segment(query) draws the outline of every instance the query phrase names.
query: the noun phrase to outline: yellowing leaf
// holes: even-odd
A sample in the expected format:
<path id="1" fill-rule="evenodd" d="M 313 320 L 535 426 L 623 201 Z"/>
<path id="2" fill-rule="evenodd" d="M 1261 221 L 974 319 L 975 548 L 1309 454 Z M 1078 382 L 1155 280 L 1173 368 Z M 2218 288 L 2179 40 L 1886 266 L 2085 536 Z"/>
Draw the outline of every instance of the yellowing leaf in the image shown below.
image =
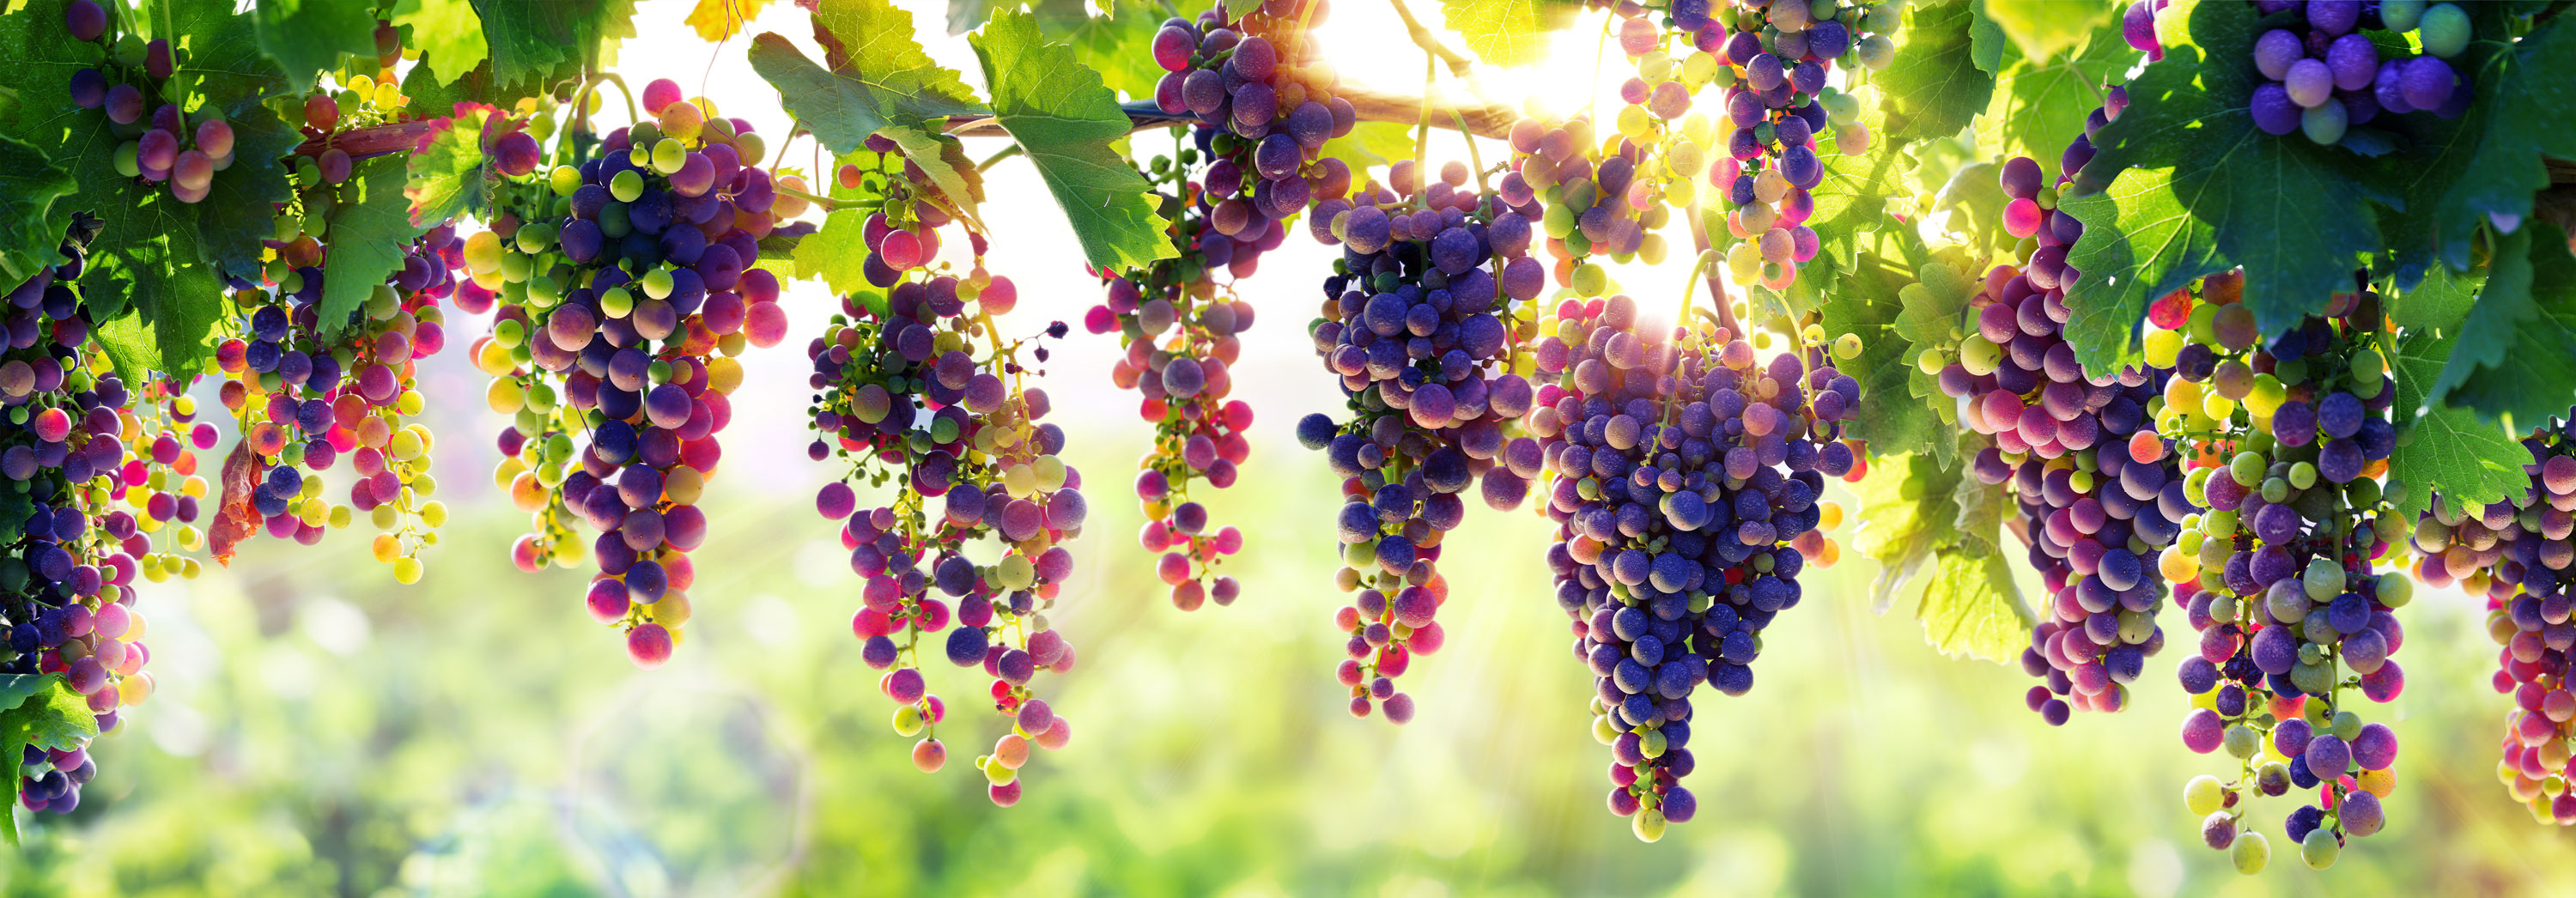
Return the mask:
<path id="1" fill-rule="evenodd" d="M 700 0 L 684 20 L 702 39 L 713 42 L 726 40 L 740 33 L 747 24 L 758 16 L 761 10 L 771 0 Z"/>

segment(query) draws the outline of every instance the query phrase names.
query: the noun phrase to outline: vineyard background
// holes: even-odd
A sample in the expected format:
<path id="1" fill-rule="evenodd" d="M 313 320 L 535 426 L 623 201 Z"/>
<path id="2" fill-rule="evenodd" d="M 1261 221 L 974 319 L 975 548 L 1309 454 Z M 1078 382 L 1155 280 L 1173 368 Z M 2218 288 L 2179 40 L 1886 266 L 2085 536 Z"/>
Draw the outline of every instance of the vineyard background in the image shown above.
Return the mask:
<path id="1" fill-rule="evenodd" d="M 1699 745 L 1701 818 L 1652 846 L 1600 821 L 1599 763 L 1540 555 L 1548 528 L 1532 515 L 1474 515 L 1452 538 L 1450 648 L 1411 681 L 1432 700 L 1409 728 L 1353 723 L 1321 677 L 1341 638 L 1322 626 L 1335 561 L 1327 467 L 1289 438 L 1294 416 L 1338 403 L 1301 333 L 1331 251 L 1294 238 L 1239 288 L 1264 314 L 1236 370 L 1237 395 L 1258 407 L 1255 476 L 1207 501 L 1252 547 L 1231 566 L 1246 596 L 1225 613 L 1175 615 L 1127 538 L 1142 522 L 1132 502 L 1099 501 L 1057 622 L 1085 653 L 1051 698 L 1083 734 L 1016 811 L 993 809 L 970 778 L 916 776 L 843 629 L 855 584 L 810 501 L 825 472 L 804 459 L 804 361 L 790 346 L 749 356 L 723 491 L 712 492 L 689 648 L 659 672 L 635 672 L 573 607 L 579 573 L 515 574 L 500 551 L 523 519 L 490 484 L 495 417 L 472 404 L 482 379 L 456 351 L 423 362 L 442 484 L 456 515 L 422 585 L 401 589 L 342 532 L 318 552 L 264 540 L 201 580 L 144 586 L 164 686 L 138 721 L 99 741 L 95 798 L 64 823 L 31 827 L 24 852 L 0 855 L 0 894 L 488 894 L 1325 893 L 1406 896 L 1542 893 L 1745 895 L 1903 892 L 2265 895 L 2576 891 L 2576 851 L 2495 787 L 2493 656 L 2480 609 L 2455 591 L 2429 591 L 2407 612 L 2413 690 L 2376 715 L 2405 734 L 2394 826 L 2328 872 L 2238 878 L 2223 854 L 2194 850 L 2176 791 L 2204 760 L 2172 748 L 2185 705 L 2157 658 L 2132 710 L 2053 729 L 2017 705 L 2030 680 L 2012 667 L 1946 660 L 1924 644 L 1906 604 L 1873 616 L 1866 559 L 1806 574 L 1814 611 L 1784 618 L 1753 693 L 1710 709 Z M 1097 295 L 1057 214 L 1032 171 L 1007 165 L 990 172 L 991 268 L 1024 284 L 1010 333 L 1074 319 Z M 1079 335 L 1061 344 L 1044 381 L 1073 436 L 1067 457 L 1102 483 L 1120 482 L 1149 431 L 1105 381 L 1114 341 Z M 680 26 L 688 0 L 650 0 L 622 51 L 631 83 L 713 64 L 689 87 L 762 124 L 786 121 L 734 43 L 712 51 Z M 1389 12 L 1352 2 L 1318 35 L 1357 80 L 1400 90 L 1419 63 Z M 1680 296 L 1679 265 L 1618 274 L 1651 310 Z M 832 303 L 819 284 L 794 283 L 785 297 L 800 345 Z M 924 32 L 932 56 L 978 80 L 967 42 Z M 774 3 L 751 28 L 804 37 L 803 10 Z M 1544 73 L 1502 71 L 1486 86 L 1503 98 L 1548 87 Z M 918 22 L 944 21 L 946 4 L 906 0 Z"/>

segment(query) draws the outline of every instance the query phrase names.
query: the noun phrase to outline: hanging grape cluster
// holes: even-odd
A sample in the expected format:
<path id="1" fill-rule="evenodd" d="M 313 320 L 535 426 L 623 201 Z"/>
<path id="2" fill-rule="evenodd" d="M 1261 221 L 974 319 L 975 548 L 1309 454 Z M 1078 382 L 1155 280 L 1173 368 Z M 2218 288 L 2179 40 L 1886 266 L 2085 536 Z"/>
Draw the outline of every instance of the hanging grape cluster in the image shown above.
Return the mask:
<path id="1" fill-rule="evenodd" d="M 2273 26 L 2258 37 L 2252 50 L 2253 64 L 2266 81 L 2253 89 L 2249 102 L 2254 123 L 2265 132 L 2284 136 L 2295 130 L 2319 145 L 2342 143 L 2351 127 L 2368 124 L 2384 113 L 2394 116 L 2423 111 L 2448 120 L 2467 113 L 2476 87 L 2453 63 L 2472 41 L 2471 17 L 2460 5 L 2409 0 L 2367 3 L 2356 0 L 2298 3 L 2263 0 L 2255 5 Z M 2395 32 L 2401 41 L 2410 36 L 2420 52 L 2382 60 L 2382 46 L 2366 32 Z"/>

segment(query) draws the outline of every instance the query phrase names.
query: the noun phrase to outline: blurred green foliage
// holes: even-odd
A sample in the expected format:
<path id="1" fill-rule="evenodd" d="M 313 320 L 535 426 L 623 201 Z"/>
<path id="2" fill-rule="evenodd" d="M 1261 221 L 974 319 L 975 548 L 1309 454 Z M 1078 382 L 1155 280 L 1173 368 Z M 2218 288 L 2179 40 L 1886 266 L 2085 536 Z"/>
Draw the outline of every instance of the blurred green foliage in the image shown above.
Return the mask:
<path id="1" fill-rule="evenodd" d="M 640 673 L 580 608 L 578 572 L 519 575 L 502 556 L 519 517 L 484 491 L 467 494 L 423 585 L 401 589 L 347 532 L 313 548 L 258 542 L 230 571 L 144 590 L 160 693 L 95 749 L 102 769 L 75 815 L 35 819 L 25 852 L 0 859 L 6 895 L 281 895 L 1524 894 L 2567 894 L 2576 890 L 2576 852 L 2503 794 L 2492 773 L 2504 699 L 2486 687 L 2494 650 L 2461 597 L 2435 594 L 2407 611 L 2410 694 L 2377 710 L 2405 739 L 2389 827 L 2319 874 L 2280 856 L 2264 875 L 2241 879 L 2204 848 L 2178 794 L 2186 777 L 2219 766 L 2180 747 L 2181 695 L 2169 675 L 2176 651 L 2153 662 L 2131 712 L 2049 728 L 2020 706 L 2029 680 L 2013 668 L 1940 659 L 1905 614 L 1870 615 L 1865 562 L 1812 573 L 1804 603 L 1775 626 L 1751 696 L 1701 696 L 1697 734 L 1699 819 L 1646 846 L 1603 808 L 1607 751 L 1590 739 L 1582 673 L 1543 575 L 1543 522 L 1529 515 L 1474 514 L 1448 546 L 1450 646 L 1408 675 L 1424 713 L 1408 728 L 1349 718 L 1332 683 L 1330 475 L 1293 446 L 1264 445 L 1260 473 L 1212 501 L 1218 519 L 1246 529 L 1242 601 L 1185 615 L 1168 607 L 1131 535 L 1141 520 L 1121 494 L 1126 446 L 1077 440 L 1074 459 L 1100 483 L 1078 575 L 1055 617 L 1081 651 L 1077 670 L 1040 683 L 1077 727 L 1069 748 L 1033 760 L 1020 807 L 994 809 L 967 764 L 1000 730 L 977 706 L 981 672 L 931 671 L 952 709 L 950 770 L 917 774 L 846 628 L 857 584 L 801 490 L 717 496 L 686 641 L 669 667 Z M 2273 834 L 2294 802 L 2273 798 L 2254 819 Z M 486 460 L 455 449 L 453 483 Z"/>

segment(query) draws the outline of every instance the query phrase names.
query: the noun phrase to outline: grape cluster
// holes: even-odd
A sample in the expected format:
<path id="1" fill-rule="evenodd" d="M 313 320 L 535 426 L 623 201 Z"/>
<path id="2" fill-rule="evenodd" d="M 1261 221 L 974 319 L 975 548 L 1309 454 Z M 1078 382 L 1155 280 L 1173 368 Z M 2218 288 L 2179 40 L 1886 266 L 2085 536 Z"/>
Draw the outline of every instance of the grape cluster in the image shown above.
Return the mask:
<path id="1" fill-rule="evenodd" d="M 1064 337 L 1068 327 L 1056 321 L 1039 337 L 1004 342 L 994 317 L 1016 307 L 1015 283 L 982 268 L 985 237 L 968 230 L 974 263 L 963 272 L 939 260 L 940 230 L 953 224 L 953 210 L 889 144 L 871 144 L 870 166 L 846 162 L 841 182 L 877 200 L 865 227 L 872 259 L 887 276 L 881 306 L 848 296 L 826 333 L 810 344 L 814 460 L 842 459 L 846 469 L 817 495 L 819 513 L 837 523 L 854 572 L 866 579 L 852 624 L 868 666 L 884 671 L 879 690 L 899 705 L 892 724 L 899 735 L 920 737 L 912 757 L 925 773 L 943 767 L 947 751 L 936 735 L 947 709 L 921 671 L 929 651 L 960 667 L 983 666 L 992 708 L 1012 726 L 976 764 L 996 805 L 1015 805 L 1032 747 L 1060 749 L 1070 737 L 1070 724 L 1030 687 L 1037 671 L 1070 672 L 1075 650 L 1050 623 L 1048 612 L 1073 571 L 1073 554 L 1063 545 L 1077 536 L 1088 514 L 1079 472 L 1062 461 L 1063 429 L 1039 420 L 1049 411 L 1045 391 L 1024 385 L 1023 350 L 1045 359 L 1039 339 Z M 891 504 L 862 510 L 853 482 L 896 486 Z M 945 631 L 935 650 L 920 643 Z"/>
<path id="2" fill-rule="evenodd" d="M 1210 529 L 1207 508 L 1190 497 L 1195 480 L 1221 490 L 1235 482 L 1251 448 L 1245 434 L 1255 414 L 1247 402 L 1231 399 L 1230 365 L 1240 356 L 1240 337 L 1255 322 L 1254 307 L 1215 275 L 1224 266 L 1235 280 L 1247 275 L 1253 253 L 1276 247 L 1284 238 L 1287 224 L 1256 216 L 1241 197 L 1219 201 L 1189 173 L 1194 163 L 1206 158 L 1216 132 L 1195 128 L 1197 145 L 1152 161 L 1148 175 L 1169 186 L 1165 200 L 1179 257 L 1108 277 L 1105 301 L 1086 312 L 1085 327 L 1094 334 L 1118 333 L 1127 351 L 1111 368 L 1113 384 L 1140 393 L 1139 416 L 1156 427 L 1153 448 L 1141 459 L 1135 490 L 1149 520 L 1138 537 L 1146 552 L 1161 552 L 1156 574 L 1170 587 L 1174 606 L 1193 611 L 1210 599 L 1227 606 L 1240 594 L 1239 581 L 1213 572 L 1223 558 L 1241 549 L 1243 534 L 1233 526 Z M 1231 235 L 1219 230 L 1222 221 L 1235 227 Z"/>
<path id="3" fill-rule="evenodd" d="M 492 410 L 517 418 L 497 439 L 504 459 L 495 475 L 535 526 L 512 547 L 513 561 L 523 570 L 595 560 L 598 570 L 584 598 L 592 617 L 622 630 L 630 659 L 640 667 L 659 667 L 680 641 L 695 572 L 686 554 L 705 540 L 707 519 L 697 504 L 722 455 L 717 437 L 733 416 L 728 396 L 742 381 L 741 353 L 783 341 L 788 327 L 775 275 L 753 266 L 781 208 L 767 172 L 744 162 L 758 159 L 763 146 L 746 121 L 718 116 L 707 99 L 682 100 L 676 84 L 660 78 L 642 92 L 650 119 L 607 133 L 586 160 L 587 135 L 576 127 L 560 142 L 558 165 L 513 188 L 541 187 L 465 242 L 463 258 L 476 283 L 457 292 L 458 305 L 470 311 L 497 301 L 492 332 L 475 347 L 478 366 L 495 377 L 486 396 Z M 502 168 L 535 171 L 530 139 L 496 144 Z M 600 532 L 587 547 L 571 529 L 576 518 Z"/>
<path id="4" fill-rule="evenodd" d="M 416 419 L 428 405 L 416 382 L 414 364 L 445 347 L 443 299 L 454 293 L 463 264 L 462 241 L 443 223 L 405 245 L 402 263 L 339 320 L 325 322 L 322 304 L 329 235 L 325 223 L 339 197 L 335 183 L 310 160 L 300 165 L 298 201 L 281 213 L 262 288 L 236 291 L 233 304 L 248 313 L 242 335 L 218 345 L 217 364 L 226 378 L 219 392 L 256 464 L 248 497 L 226 496 L 226 507 L 246 501 L 266 534 L 313 545 L 330 529 L 348 527 L 362 511 L 379 531 L 370 550 L 404 584 L 416 583 L 425 571 L 418 551 L 434 542 L 448 515 L 429 470 L 434 436 Z M 321 476 L 346 454 L 355 475 L 346 505 L 329 501 Z"/>
<path id="5" fill-rule="evenodd" d="M 214 174 L 234 163 L 235 132 L 214 104 L 206 104 L 192 113 L 183 108 L 184 96 L 154 105 L 152 100 L 168 96 L 164 91 L 175 71 L 177 49 L 167 37 L 146 40 L 130 31 L 109 36 L 112 25 L 110 9 L 95 0 L 72 0 L 65 8 L 65 28 L 74 42 L 105 42 L 109 49 L 100 64 L 74 70 L 67 89 L 73 102 L 82 109 L 104 112 L 111 132 L 124 141 L 113 152 L 112 163 L 121 175 L 156 184 L 168 184 L 173 197 L 184 203 L 196 203 L 208 196 Z"/>
<path id="6" fill-rule="evenodd" d="M 1609 805 L 1647 842 L 1660 838 L 1666 824 L 1692 820 L 1697 799 L 1678 782 L 1693 769 L 1690 696 L 1703 682 L 1730 696 L 1750 690 L 1764 628 L 1803 597 L 1797 574 L 1825 548 L 1823 529 L 1839 522 L 1840 510 L 1821 499 L 1825 477 L 1848 474 L 1856 458 L 1839 433 L 1857 407 L 1859 384 L 1827 363 L 1821 350 L 1777 354 L 1762 364 L 1751 344 L 1705 318 L 1667 329 L 1642 324 L 1629 296 L 1604 299 L 1564 300 L 1534 349 L 1543 384 L 1525 423 L 1539 441 L 1515 440 L 1504 454 L 1514 469 L 1536 468 L 1549 474 L 1545 512 L 1560 528 L 1546 558 L 1555 576 L 1557 605 L 1573 620 L 1573 653 L 1594 675 L 1593 731 L 1613 751 Z"/>
<path id="7" fill-rule="evenodd" d="M 1210 266 L 1225 265 L 1236 278 L 1250 275 L 1255 265 L 1250 248 L 1265 249 L 1259 237 L 1281 227 L 1319 200 L 1341 197 L 1352 181 L 1344 161 L 1319 157 L 1326 141 L 1351 133 L 1357 115 L 1349 101 L 1332 95 L 1338 77 L 1321 58 L 1308 30 L 1326 17 L 1326 0 L 1266 0 L 1239 19 L 1228 20 L 1229 3 L 1217 3 L 1194 19 L 1170 18 L 1151 41 L 1155 60 L 1165 73 L 1156 85 L 1155 102 L 1166 114 L 1195 114 L 1203 126 L 1198 141 L 1211 160 L 1201 182 L 1211 198 L 1210 228 L 1196 236 L 1194 245 Z"/>
<path id="8" fill-rule="evenodd" d="M 2539 429 L 2523 441 L 2533 458 L 2525 470 L 2534 479 L 2527 493 L 2482 506 L 2466 505 L 2435 494 L 2432 507 L 2416 522 L 2411 543 L 2420 556 L 2416 575 L 2426 585 L 2437 589 L 2455 585 L 2486 604 L 2488 633 L 2501 645 L 2493 687 L 2514 699 L 2503 728 L 2498 776 L 2512 796 L 2529 807 L 2538 822 L 2576 825 L 2576 798 L 2569 789 L 2571 719 L 2576 719 L 2576 693 L 2570 693 L 2570 651 L 2576 651 L 2576 623 L 2571 623 L 2570 564 L 2576 557 L 2576 515 L 2576 441 L 2569 441 L 2572 416 Z"/>
<path id="9" fill-rule="evenodd" d="M 313 183 L 317 174 L 321 183 L 340 184 L 352 175 L 356 161 L 347 150 L 333 144 L 333 138 L 346 131 L 394 122 L 409 99 L 402 93 L 400 79 L 393 67 L 402 59 L 398 32 L 389 24 L 381 24 L 376 32 L 378 55 L 367 59 L 348 59 L 350 64 L 336 73 L 337 87 L 318 87 L 300 97 L 283 96 L 271 101 L 283 120 L 300 123 L 299 132 L 321 149 L 309 152 L 305 183 Z M 526 174 L 525 170 L 507 172 L 514 175 Z"/>
<path id="10" fill-rule="evenodd" d="M 1776 1 L 1765 4 L 1743 3 L 1728 14 L 1685 18 L 1677 1 L 1675 25 L 1699 35 L 1699 45 L 1722 57 L 1715 83 L 1722 87 L 1729 131 L 1723 137 L 1730 164 L 1712 166 L 1708 180 L 1727 198 L 1726 231 L 1738 241 L 1725 252 L 1726 268 L 1735 283 L 1781 291 L 1795 281 L 1798 266 L 1812 259 L 1818 249 L 1818 235 L 1804 224 L 1814 210 L 1810 192 L 1823 181 L 1820 139 L 1831 139 L 1835 153 L 1856 154 L 1867 148 L 1872 134 L 1856 120 L 1861 107 L 1858 97 L 1828 88 L 1827 79 L 1837 62 L 1881 70 L 1893 59 L 1894 44 L 1885 36 L 1895 31 L 1902 14 L 1901 3 L 1839 5 Z"/>
<path id="11" fill-rule="evenodd" d="M 1387 186 L 1372 182 L 1355 194 L 1352 209 L 1317 215 L 1344 252 L 1323 284 L 1324 304 L 1308 332 L 1326 369 L 1339 378 L 1352 416 L 1345 422 L 1319 412 L 1302 418 L 1296 431 L 1303 446 L 1324 451 L 1346 498 L 1337 518 L 1344 565 L 1336 584 L 1356 599 L 1336 611 L 1336 627 L 1348 635 L 1348 656 L 1336 669 L 1356 717 L 1380 708 L 1396 724 L 1411 720 L 1415 702 L 1393 684 L 1416 656 L 1436 652 L 1446 637 L 1434 616 L 1449 590 L 1436 565 L 1443 535 L 1464 520 L 1463 493 L 1482 476 L 1482 497 L 1498 510 L 1517 507 L 1526 496 L 1530 466 L 1515 472 L 1504 456 L 1511 426 L 1535 399 L 1529 380 L 1512 369 L 1530 323 L 1518 313 L 1545 286 L 1539 263 L 1529 258 L 1533 223 L 1496 197 L 1467 189 L 1468 167 L 1453 161 L 1426 187 L 1409 160 L 1392 165 Z"/>
<path id="12" fill-rule="evenodd" d="M 1506 272 L 1518 277 L 1538 276 L 1587 296 L 1597 296 L 1610 288 L 1607 271 L 1594 257 L 1659 265 L 1670 252 L 1659 230 L 1670 221 L 1670 204 L 1688 205 L 1695 181 L 1678 173 L 1706 167 L 1699 150 L 1714 130 L 1703 116 L 1694 116 L 1673 127 L 1650 115 L 1634 126 L 1623 112 L 1621 123 L 1638 130 L 1597 139 L 1590 119 L 1578 115 L 1552 125 L 1531 117 L 1516 121 L 1507 137 L 1514 151 L 1510 169 L 1499 181 L 1497 197 L 1508 207 L 1537 222 L 1554 263 L 1531 262 L 1524 272 Z"/>
<path id="13" fill-rule="evenodd" d="M 2181 733 L 2186 747 L 2203 754 L 2223 749 L 2241 765 L 2233 780 L 2197 776 L 2184 788 L 2187 807 L 2204 818 L 2203 839 L 2212 849 L 2232 849 L 2238 870 L 2253 873 L 2269 860 L 2269 843 L 2244 820 L 2252 793 L 2280 796 L 2294 789 L 2316 789 L 2316 801 L 2291 812 L 2282 828 L 2309 866 L 2332 865 L 2346 839 L 2379 832 L 2385 820 L 2381 802 L 2394 787 L 2395 734 L 2383 724 L 2363 724 L 2346 693 L 2353 688 L 2376 703 L 2394 699 L 2405 683 L 2394 655 L 2404 638 L 2393 612 L 2411 598 L 2411 580 L 2373 572 L 2392 540 L 2407 530 L 2389 511 L 2381 483 L 2397 435 L 2388 417 L 2395 390 L 2386 365 L 2379 298 L 2367 291 L 2335 294 L 2325 315 L 2266 339 L 2241 301 L 2243 275 L 2216 275 L 2155 302 L 2144 339 L 2147 363 L 2173 369 L 2156 412 L 2157 431 L 2177 437 L 2191 461 L 2184 497 L 2207 512 L 2183 520 L 2184 530 L 2161 564 L 2188 610 L 2200 644 L 2176 674 L 2194 699 Z"/>
<path id="14" fill-rule="evenodd" d="M 2268 134 L 2285 135 L 2296 129 L 2316 144 L 2333 145 L 2344 139 L 2350 127 L 2368 123 L 2384 112 L 2395 116 L 2424 110 L 2446 119 L 2465 114 L 2473 98 L 2474 84 L 2449 61 L 2466 49 L 2472 39 L 2471 17 L 2458 5 L 2417 0 L 2312 0 L 2304 3 L 2258 0 L 2257 9 L 2266 15 L 2288 14 L 2286 22 L 2259 35 L 2252 50 L 2253 63 L 2266 81 L 2255 88 L 2248 103 L 2255 124 Z M 2365 32 L 2413 33 L 2422 52 L 2410 57 L 2383 60 L 2380 44 Z"/>
<path id="15" fill-rule="evenodd" d="M 155 580 L 168 576 L 150 536 L 183 514 L 192 519 L 205 482 L 175 471 L 194 469 L 194 453 L 158 414 L 171 393 L 158 383 L 139 395 L 128 390 L 90 339 L 92 324 L 75 286 L 86 264 L 88 229 L 79 227 L 60 249 L 66 260 L 9 290 L 9 343 L 0 358 L 0 465 L 0 513 L 8 516 L 0 537 L 0 617 L 5 617 L 9 646 L 0 670 L 13 675 L 51 674 L 83 701 L 103 733 L 116 727 L 120 708 L 144 702 L 153 691 L 143 616 L 134 610 L 134 581 L 151 561 Z M 29 809 L 67 813 L 79 805 L 81 787 L 97 772 L 83 745 L 57 751 L 29 747 L 18 772 L 17 797 Z M 198 423 L 188 435 L 202 449 L 214 442 L 213 428 Z M 24 701 L 49 702 L 51 685 Z M 195 561 L 168 564 L 193 576 Z M 178 478 L 186 476 L 194 495 L 183 494 Z M 156 421 L 137 419 L 137 405 Z"/>

